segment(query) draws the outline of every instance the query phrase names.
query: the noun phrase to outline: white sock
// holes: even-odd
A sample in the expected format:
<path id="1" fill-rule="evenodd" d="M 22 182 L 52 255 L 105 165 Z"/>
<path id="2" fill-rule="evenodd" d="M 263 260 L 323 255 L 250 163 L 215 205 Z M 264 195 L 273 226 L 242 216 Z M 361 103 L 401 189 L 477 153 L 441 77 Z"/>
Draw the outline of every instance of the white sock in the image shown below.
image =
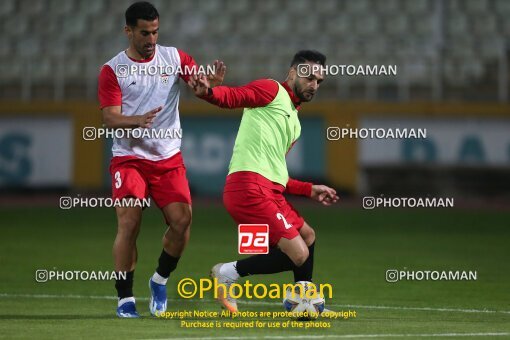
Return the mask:
<path id="1" fill-rule="evenodd" d="M 162 285 L 166 285 L 168 278 L 165 278 L 160 275 L 156 272 L 155 272 L 152 277 L 152 280 L 156 283 Z"/>
<path id="2" fill-rule="evenodd" d="M 237 261 L 232 262 L 226 263 L 221 266 L 219 271 L 221 275 L 224 275 L 230 278 L 231 279 L 235 280 L 239 279 L 239 275 L 236 269 L 236 267 Z"/>
<path id="3" fill-rule="evenodd" d="M 125 303 L 127 302 L 131 302 L 135 303 L 135 298 L 133 297 L 126 297 L 128 298 L 123 298 L 118 300 L 118 307 L 119 307 Z"/>

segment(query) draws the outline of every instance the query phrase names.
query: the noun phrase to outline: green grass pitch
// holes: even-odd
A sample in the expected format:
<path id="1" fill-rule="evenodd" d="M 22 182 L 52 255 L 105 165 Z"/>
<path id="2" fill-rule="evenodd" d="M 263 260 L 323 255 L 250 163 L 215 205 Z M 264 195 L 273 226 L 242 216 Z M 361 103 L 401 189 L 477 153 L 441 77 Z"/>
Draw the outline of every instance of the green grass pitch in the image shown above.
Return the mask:
<path id="1" fill-rule="evenodd" d="M 181 327 L 180 320 L 158 319 L 149 316 L 147 280 L 154 270 L 161 247 L 160 240 L 164 230 L 163 219 L 159 211 L 153 208 L 145 211 L 138 243 L 139 259 L 135 279 L 137 306 L 143 317 L 136 320 L 117 319 L 115 315 L 116 300 L 113 282 L 95 281 L 56 281 L 36 283 L 35 269 L 80 270 L 112 270 L 111 248 L 116 229 L 115 213 L 110 209 L 75 209 L 66 211 L 55 208 L 32 208 L 0 209 L 1 222 L 0 233 L 0 338 L 55 338 L 150 339 L 200 337 L 211 338 L 229 337 L 233 339 L 273 337 L 332 338 L 414 337 L 427 338 L 477 338 L 485 337 L 510 338 L 510 233 L 508 212 L 482 212 L 454 209 L 407 210 L 399 209 L 384 209 L 369 211 L 305 206 L 300 210 L 317 234 L 314 280 L 319 283 L 331 283 L 334 297 L 326 302 L 328 308 L 335 310 L 355 310 L 358 317 L 345 320 L 323 320 L 330 322 L 330 328 L 310 329 L 192 329 Z M 187 300 L 177 297 L 176 282 L 183 277 L 204 278 L 215 263 L 237 259 L 237 228 L 220 205 L 196 204 L 190 243 L 177 269 L 169 282 L 169 310 L 220 310 L 212 298 Z M 477 270 L 477 281 L 414 281 L 387 283 L 384 275 L 387 269 L 430 270 Z M 281 311 L 281 301 L 240 301 L 239 309 L 253 311 Z M 291 281 L 292 273 L 283 273 L 278 275 L 249 277 L 252 282 L 281 283 Z"/>

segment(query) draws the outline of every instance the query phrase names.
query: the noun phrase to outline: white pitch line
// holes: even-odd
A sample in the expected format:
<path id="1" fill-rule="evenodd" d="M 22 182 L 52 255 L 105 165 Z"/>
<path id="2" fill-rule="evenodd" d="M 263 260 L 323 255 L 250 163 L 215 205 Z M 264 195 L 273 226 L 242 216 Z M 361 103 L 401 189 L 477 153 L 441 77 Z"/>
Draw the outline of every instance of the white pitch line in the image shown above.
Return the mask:
<path id="1" fill-rule="evenodd" d="M 88 299 L 109 300 L 117 300 L 117 297 L 113 296 L 95 296 L 75 295 L 71 294 L 67 295 L 42 294 L 18 294 L 0 293 L 0 297 L 11 298 L 24 298 L 47 299 L 53 299 L 51 298 L 60 299 Z M 136 299 L 139 300 L 139 298 Z"/>
<path id="2" fill-rule="evenodd" d="M 327 306 L 338 307 L 358 308 L 375 309 L 386 309 L 403 310 L 426 311 L 449 312 L 475 313 L 497 313 L 510 314 L 510 311 L 499 310 L 477 309 L 468 309 L 446 308 L 422 307 L 411 307 L 389 306 L 382 306 L 360 305 L 329 305 Z"/>
<path id="3" fill-rule="evenodd" d="M 510 335 L 510 333 L 506 332 L 496 333 L 493 332 L 489 333 L 441 333 L 419 334 L 359 334 L 339 335 L 333 337 L 342 338 L 375 338 L 392 337 L 390 338 L 397 337 L 463 337 L 486 336 L 506 336 Z"/>
<path id="4" fill-rule="evenodd" d="M 446 312 L 476 313 L 497 313 L 510 314 L 510 311 L 499 310 L 477 309 L 467 309 L 447 308 L 437 307 L 439 308 L 429 307 L 405 307 L 401 306 L 365 305 L 353 305 L 331 304 L 327 304 L 326 303 L 327 307 L 338 308 L 351 308 L 374 309 L 401 310 L 429 311 Z M 242 304 L 265 305 L 278 305 L 278 303 L 269 302 L 265 301 L 249 301 L 239 300 L 238 303 Z"/>
<path id="5" fill-rule="evenodd" d="M 233 336 L 223 337 L 188 337 L 172 338 L 146 339 L 147 340 L 187 340 L 191 339 L 202 340 L 228 339 L 232 340 L 247 339 L 261 339 L 259 338 L 268 339 L 312 339 L 335 338 L 393 338 L 397 337 L 401 338 L 408 337 L 406 338 L 419 337 L 469 337 L 482 336 L 486 337 L 493 336 L 509 336 L 510 333 L 506 332 L 496 333 L 492 332 L 490 333 L 439 333 L 417 334 L 375 334 L 356 334 L 334 335 L 326 335 L 286 336 L 266 336 L 262 337 L 258 336 L 237 337 Z"/>
<path id="6" fill-rule="evenodd" d="M 433 307 L 418 307 L 369 305 L 352 305 L 328 304 L 328 307 L 339 308 L 350 308 L 373 309 L 398 310 L 430 311 L 441 312 L 477 313 L 491 313 L 510 314 L 510 311 L 500 310 L 476 309 L 465 309 Z M 117 297 L 113 296 L 100 296 L 76 295 L 72 294 L 68 295 L 46 294 L 20 294 L 0 293 L 0 298 L 25 298 L 48 299 L 85 299 L 108 300 L 117 300 Z M 264 301 L 253 301 L 239 300 L 238 303 L 252 305 L 269 305 L 276 306 L 281 303 Z M 211 303 L 216 301 L 211 299 L 193 300 L 173 299 L 169 299 L 170 301 L 179 302 L 185 301 L 198 303 L 203 302 Z M 140 297 L 135 300 L 142 301 L 148 301 L 150 298 Z"/>

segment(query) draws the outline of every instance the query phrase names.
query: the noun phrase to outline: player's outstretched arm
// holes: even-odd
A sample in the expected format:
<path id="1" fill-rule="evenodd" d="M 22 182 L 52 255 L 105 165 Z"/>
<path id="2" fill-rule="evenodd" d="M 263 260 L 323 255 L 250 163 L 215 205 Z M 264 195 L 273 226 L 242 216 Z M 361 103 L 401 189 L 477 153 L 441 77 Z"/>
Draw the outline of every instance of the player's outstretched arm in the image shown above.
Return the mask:
<path id="1" fill-rule="evenodd" d="M 209 80 L 206 76 L 202 75 L 203 74 L 197 75 L 195 74 L 190 77 L 187 83 L 189 87 L 193 90 L 195 96 L 202 98 L 208 95 L 211 88 Z"/>
<path id="2" fill-rule="evenodd" d="M 324 185 L 315 185 L 309 182 L 303 182 L 289 177 L 286 187 L 285 192 L 294 195 L 298 195 L 302 196 L 309 197 L 327 206 L 337 202 L 339 199 L 334 189 Z"/>
<path id="3" fill-rule="evenodd" d="M 325 185 L 313 185 L 312 188 L 311 198 L 317 201 L 326 206 L 329 206 L 337 202 L 338 202 L 339 198 L 336 193 L 336 190 Z"/>
<path id="4" fill-rule="evenodd" d="M 189 81 L 191 76 L 199 71 L 199 67 L 192 56 L 182 50 L 178 49 L 178 53 L 180 58 L 181 64 L 181 69 L 187 71 L 180 74 L 180 76 L 187 84 Z M 215 60 L 213 64 L 214 73 L 210 74 L 207 74 L 207 78 L 209 81 L 211 87 L 218 86 L 222 84 L 226 73 L 226 66 L 223 61 Z"/>
<path id="5" fill-rule="evenodd" d="M 215 60 L 213 64 L 213 69 L 214 67 L 215 73 L 213 74 L 209 74 L 208 73 L 207 78 L 211 87 L 214 87 L 222 85 L 226 72 L 226 66 L 223 61 Z"/>
<path id="6" fill-rule="evenodd" d="M 140 115 L 128 116 L 122 115 L 121 110 L 121 106 L 109 106 L 102 109 L 103 117 L 103 122 L 107 128 L 136 128 L 140 127 L 145 128 L 150 128 L 155 118 L 157 113 L 162 110 L 161 106 Z"/>
<path id="7" fill-rule="evenodd" d="M 188 81 L 188 86 L 192 89 L 196 96 L 216 106 L 224 108 L 249 108 L 266 106 L 272 102 L 278 93 L 279 87 L 275 81 L 268 79 L 262 79 L 253 81 L 245 85 L 237 87 L 222 86 L 218 86 L 212 89 L 207 77 L 203 75 L 193 75 Z"/>

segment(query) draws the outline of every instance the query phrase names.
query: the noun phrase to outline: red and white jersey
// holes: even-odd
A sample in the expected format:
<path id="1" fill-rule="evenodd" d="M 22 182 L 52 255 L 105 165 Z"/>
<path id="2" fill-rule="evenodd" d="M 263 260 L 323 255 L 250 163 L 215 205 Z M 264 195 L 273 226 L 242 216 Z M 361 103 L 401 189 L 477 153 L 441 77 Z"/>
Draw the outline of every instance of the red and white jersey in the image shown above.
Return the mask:
<path id="1" fill-rule="evenodd" d="M 103 65 L 99 76 L 98 93 L 101 109 L 108 106 L 121 106 L 122 114 L 128 116 L 141 115 L 160 106 L 162 110 L 158 112 L 152 126 L 152 129 L 179 131 L 181 127 L 179 116 L 179 77 L 187 82 L 190 74 L 182 71 L 195 69 L 196 64 L 192 57 L 182 51 L 175 48 L 156 45 L 154 54 L 151 58 L 141 61 L 137 61 L 128 57 L 124 50 Z M 180 151 L 181 143 L 180 138 L 147 138 L 114 138 L 112 150 L 113 156 L 129 156 L 156 161 L 171 157 Z"/>

